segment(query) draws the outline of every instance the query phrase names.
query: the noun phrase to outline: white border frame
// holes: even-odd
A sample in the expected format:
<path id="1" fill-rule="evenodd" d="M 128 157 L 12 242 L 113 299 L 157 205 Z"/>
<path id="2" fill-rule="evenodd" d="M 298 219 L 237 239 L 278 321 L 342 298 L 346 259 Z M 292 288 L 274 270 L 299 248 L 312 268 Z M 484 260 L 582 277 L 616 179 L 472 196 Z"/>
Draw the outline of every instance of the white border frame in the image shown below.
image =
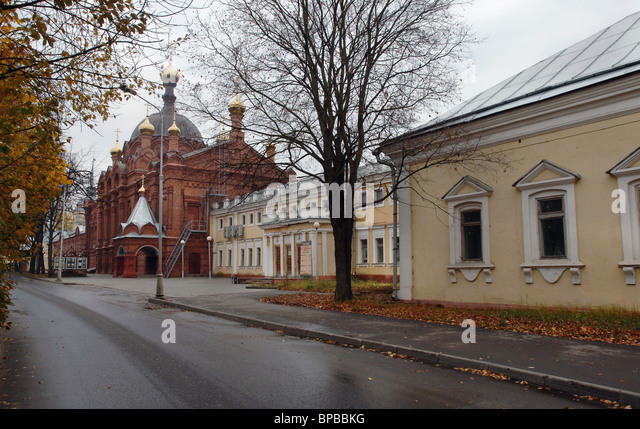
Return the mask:
<path id="1" fill-rule="evenodd" d="M 385 225 L 378 226 L 374 226 L 372 229 L 372 240 L 373 254 L 372 267 L 384 267 L 387 261 L 386 254 L 386 242 Z M 383 240 L 382 243 L 382 262 L 378 262 L 378 258 L 379 254 L 376 244 L 376 239 L 380 238 Z"/>
<path id="2" fill-rule="evenodd" d="M 357 265 L 361 267 L 369 267 L 371 263 L 370 253 L 370 243 L 371 241 L 369 235 L 369 228 L 363 229 L 357 231 Z M 362 248 L 361 244 L 361 240 L 367 240 L 367 262 L 363 261 Z"/>
<path id="3" fill-rule="evenodd" d="M 640 167 L 634 167 L 634 165 L 640 158 L 640 148 L 638 148 L 607 172 L 617 178 L 618 185 L 618 189 L 625 193 L 616 197 L 623 198 L 624 210 L 620 210 L 620 218 L 622 235 L 623 255 L 624 260 L 619 262 L 618 266 L 622 269 L 625 276 L 625 281 L 627 285 L 636 285 L 636 277 L 635 272 L 636 268 L 640 268 L 640 202 L 638 198 L 638 192 L 640 192 Z M 612 198 L 616 194 L 612 194 Z"/>
<path id="4" fill-rule="evenodd" d="M 552 284 L 557 282 L 565 270 L 570 269 L 573 285 L 581 285 L 581 277 L 580 270 L 585 265 L 579 260 L 575 196 L 575 182 L 581 177 L 576 174 L 555 165 L 547 161 L 542 161 L 514 185 L 522 194 L 523 232 L 525 262 L 521 266 L 527 284 L 533 284 L 533 269 L 538 270 L 546 281 Z M 537 200 L 560 196 L 564 197 L 565 225 L 565 244 L 566 258 L 559 259 L 547 258 L 543 259 L 540 255 L 540 240 L 538 224 L 537 205 Z M 545 180 L 529 182 L 547 168 L 561 176 L 559 177 Z"/>
<path id="5" fill-rule="evenodd" d="M 442 199 L 448 202 L 449 224 L 449 237 L 450 263 L 447 267 L 451 283 L 457 283 L 457 271 L 461 272 L 465 279 L 470 282 L 474 282 L 482 271 L 487 284 L 492 283 L 492 270 L 496 267 L 491 263 L 490 248 L 490 240 L 489 213 L 488 204 L 492 189 L 486 185 L 474 178 L 467 176 L 458 182 Z M 481 210 L 482 252 L 482 261 L 462 261 L 462 243 L 461 218 L 460 213 L 469 208 L 475 208 Z M 477 190 L 471 193 L 458 195 L 458 191 L 468 185 Z"/>

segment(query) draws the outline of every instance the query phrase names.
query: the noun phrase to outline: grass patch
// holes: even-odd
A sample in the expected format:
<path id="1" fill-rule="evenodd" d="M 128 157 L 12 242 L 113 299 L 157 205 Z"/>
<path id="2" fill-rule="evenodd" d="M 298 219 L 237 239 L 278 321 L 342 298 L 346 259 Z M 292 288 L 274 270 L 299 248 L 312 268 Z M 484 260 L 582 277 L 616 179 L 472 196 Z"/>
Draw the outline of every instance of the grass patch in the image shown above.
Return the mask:
<path id="1" fill-rule="evenodd" d="M 566 324 L 584 326 L 589 326 L 600 329 L 619 330 L 635 330 L 640 331 L 640 313 L 619 309 L 606 309 L 602 308 L 577 311 L 564 309 L 542 307 L 533 309 L 523 309 L 493 310 L 495 313 L 495 317 L 501 317 L 507 320 L 528 320 L 549 325 L 561 325 Z"/>
<path id="2" fill-rule="evenodd" d="M 283 290 L 307 292 L 328 293 L 333 293 L 335 290 L 335 280 L 331 280 L 307 278 L 305 279 L 286 279 L 278 280 L 273 284 L 278 288 Z M 380 292 L 382 293 L 386 292 L 390 294 L 392 291 L 392 284 L 388 283 L 359 279 L 352 279 L 352 292 L 356 295 L 364 293 Z"/>
<path id="3" fill-rule="evenodd" d="M 351 301 L 337 303 L 333 301 L 334 281 L 309 279 L 284 282 L 278 286 L 282 289 L 313 293 L 303 293 L 261 298 L 265 302 L 338 311 L 368 314 L 397 318 L 460 326 L 465 319 L 473 320 L 477 328 L 495 329 L 612 343 L 634 345 L 640 345 L 640 313 L 621 309 L 604 309 L 573 310 L 549 307 L 498 309 L 494 308 L 466 308 L 410 302 L 396 301 L 391 298 L 392 284 L 359 280 L 355 280 L 352 285 L 354 297 Z"/>

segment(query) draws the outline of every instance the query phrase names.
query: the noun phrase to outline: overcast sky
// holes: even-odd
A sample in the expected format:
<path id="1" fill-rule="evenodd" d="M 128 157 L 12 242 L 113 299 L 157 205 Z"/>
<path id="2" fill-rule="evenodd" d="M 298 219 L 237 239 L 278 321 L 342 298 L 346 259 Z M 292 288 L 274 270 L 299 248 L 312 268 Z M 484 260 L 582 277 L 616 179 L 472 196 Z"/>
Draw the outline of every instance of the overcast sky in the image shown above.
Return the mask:
<path id="1" fill-rule="evenodd" d="M 465 16 L 479 38 L 484 38 L 484 42 L 473 46 L 475 73 L 475 83 L 466 83 L 463 92 L 463 99 L 467 99 L 536 63 L 640 10 L 640 0 L 477 0 L 465 8 Z"/>
<path id="2" fill-rule="evenodd" d="M 476 0 L 464 8 L 464 15 L 476 35 L 485 41 L 472 47 L 473 59 L 471 71 L 464 76 L 462 99 L 466 100 L 530 66 L 640 10 L 640 0 Z M 144 119 L 146 108 L 143 102 L 132 102 L 113 110 L 117 117 L 99 125 L 95 131 L 84 128 L 73 132 L 73 150 L 87 153 L 88 168 L 93 157 L 96 161 L 96 176 L 110 165 L 110 150 L 116 143 L 116 129 L 120 129 L 120 146 L 128 139 L 139 122 Z M 180 96 L 179 83 L 175 95 Z M 159 105 L 163 102 L 159 99 L 155 101 Z"/>

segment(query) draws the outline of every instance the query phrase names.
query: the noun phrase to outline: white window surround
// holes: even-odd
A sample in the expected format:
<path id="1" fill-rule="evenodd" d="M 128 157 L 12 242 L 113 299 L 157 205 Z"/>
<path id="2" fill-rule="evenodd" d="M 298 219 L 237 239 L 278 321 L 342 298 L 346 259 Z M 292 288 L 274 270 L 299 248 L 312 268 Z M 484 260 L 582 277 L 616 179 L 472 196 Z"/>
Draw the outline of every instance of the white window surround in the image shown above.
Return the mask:
<path id="1" fill-rule="evenodd" d="M 608 171 L 607 173 L 617 178 L 618 185 L 618 189 L 624 192 L 616 197 L 623 199 L 620 212 L 620 217 L 622 233 L 623 255 L 624 260 L 619 262 L 619 266 L 625 275 L 625 281 L 627 285 L 636 285 L 636 279 L 635 270 L 640 267 L 640 218 L 639 214 L 640 204 L 638 193 L 640 190 L 640 166 L 635 165 L 640 159 L 640 148 L 638 148 Z"/>
<path id="2" fill-rule="evenodd" d="M 253 257 L 255 253 L 254 248 L 254 241 L 253 239 L 249 239 L 245 241 L 246 245 L 246 250 L 245 254 L 246 260 L 245 266 L 248 267 L 253 267 L 254 262 Z"/>
<path id="3" fill-rule="evenodd" d="M 370 259 L 369 254 L 370 256 L 369 247 L 369 228 L 366 229 L 358 230 L 357 235 L 357 249 L 358 253 L 357 262 L 358 266 L 369 266 Z M 366 241 L 366 261 L 364 261 L 363 254 L 363 248 L 362 243 L 364 241 Z"/>
<path id="4" fill-rule="evenodd" d="M 491 187 L 470 176 L 465 176 L 452 187 L 442 198 L 448 203 L 450 248 L 450 263 L 447 267 L 450 275 L 451 283 L 457 283 L 457 272 L 461 273 L 467 281 L 474 282 L 482 271 L 486 283 L 492 283 L 492 270 L 496 267 L 491 263 L 490 252 L 488 200 L 493 191 Z M 463 261 L 461 213 L 470 209 L 480 209 L 481 221 L 482 261 Z M 458 194 L 464 189 L 471 189 L 471 192 Z"/>
<path id="5" fill-rule="evenodd" d="M 522 203 L 525 262 L 521 264 L 527 284 L 533 284 L 533 269 L 538 270 L 546 281 L 553 284 L 557 282 L 565 270 L 570 269 L 573 285 L 581 284 L 580 270 L 585 265 L 579 260 L 578 253 L 577 228 L 575 202 L 575 182 L 580 179 L 579 175 L 556 165 L 547 160 L 543 160 L 512 186 L 521 191 Z M 538 214 L 538 200 L 551 198 L 553 197 L 562 197 L 564 201 L 565 239 L 566 258 L 541 258 Z M 546 170 L 550 170 L 553 177 L 540 180 L 535 179 Z"/>
<path id="6" fill-rule="evenodd" d="M 262 239 L 259 239 L 255 241 L 255 266 L 257 267 L 261 267 L 262 265 Z"/>
<path id="7" fill-rule="evenodd" d="M 394 229 L 394 225 L 392 224 L 387 225 L 387 226 L 389 238 L 388 243 L 389 241 L 389 263 L 392 267 L 393 265 L 394 245 L 393 241 Z M 400 236 L 400 229 L 398 226 L 397 230 L 397 234 L 396 239 L 399 240 Z M 399 249 L 397 249 L 397 253 L 399 257 L 399 255 Z"/>
<path id="8" fill-rule="evenodd" d="M 238 255 L 239 259 L 238 264 L 239 267 L 244 267 L 246 263 L 246 251 L 245 242 L 243 241 L 239 241 L 237 242 L 238 250 Z"/>
<path id="9" fill-rule="evenodd" d="M 385 186 L 383 185 L 384 186 L 379 186 L 374 189 L 374 201 L 384 197 L 386 194 Z M 385 201 L 384 199 L 374 204 L 374 207 L 378 208 L 380 207 L 384 207 Z"/>
<path id="10" fill-rule="evenodd" d="M 386 261 L 385 254 L 385 226 L 384 225 L 377 227 L 373 227 L 372 231 L 373 235 L 373 248 L 374 246 L 373 253 L 373 266 L 385 266 Z M 376 240 L 378 239 L 382 239 L 382 255 L 379 254 L 379 251 Z M 378 262 L 380 258 L 378 257 L 381 256 L 382 261 Z"/>

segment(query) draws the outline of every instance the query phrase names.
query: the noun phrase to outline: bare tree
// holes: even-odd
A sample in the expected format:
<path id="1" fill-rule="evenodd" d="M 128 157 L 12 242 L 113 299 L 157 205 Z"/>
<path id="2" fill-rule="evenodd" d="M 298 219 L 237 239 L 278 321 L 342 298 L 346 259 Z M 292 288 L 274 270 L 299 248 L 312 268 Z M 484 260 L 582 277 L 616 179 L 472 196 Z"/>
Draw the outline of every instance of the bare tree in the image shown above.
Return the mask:
<path id="1" fill-rule="evenodd" d="M 222 0 L 215 3 L 218 13 L 195 23 L 191 36 L 194 41 L 192 55 L 199 69 L 213 77 L 207 83 L 202 75 L 200 87 L 212 91 L 212 100 L 219 102 L 221 94 L 229 95 L 230 83 L 239 78 L 238 86 L 248 103 L 244 127 L 263 143 L 271 139 L 278 145 L 278 162 L 329 184 L 351 189 L 357 184 L 359 169 L 381 143 L 407 131 L 421 119 L 457 94 L 459 61 L 465 57 L 465 46 L 473 40 L 468 29 L 454 14 L 459 0 Z M 329 197 L 329 207 L 335 244 L 336 280 L 335 300 L 351 300 L 351 249 L 354 223 L 352 199 Z M 199 98 L 192 104 L 213 119 L 222 122 L 222 114 L 211 107 L 202 91 L 195 91 Z"/>

